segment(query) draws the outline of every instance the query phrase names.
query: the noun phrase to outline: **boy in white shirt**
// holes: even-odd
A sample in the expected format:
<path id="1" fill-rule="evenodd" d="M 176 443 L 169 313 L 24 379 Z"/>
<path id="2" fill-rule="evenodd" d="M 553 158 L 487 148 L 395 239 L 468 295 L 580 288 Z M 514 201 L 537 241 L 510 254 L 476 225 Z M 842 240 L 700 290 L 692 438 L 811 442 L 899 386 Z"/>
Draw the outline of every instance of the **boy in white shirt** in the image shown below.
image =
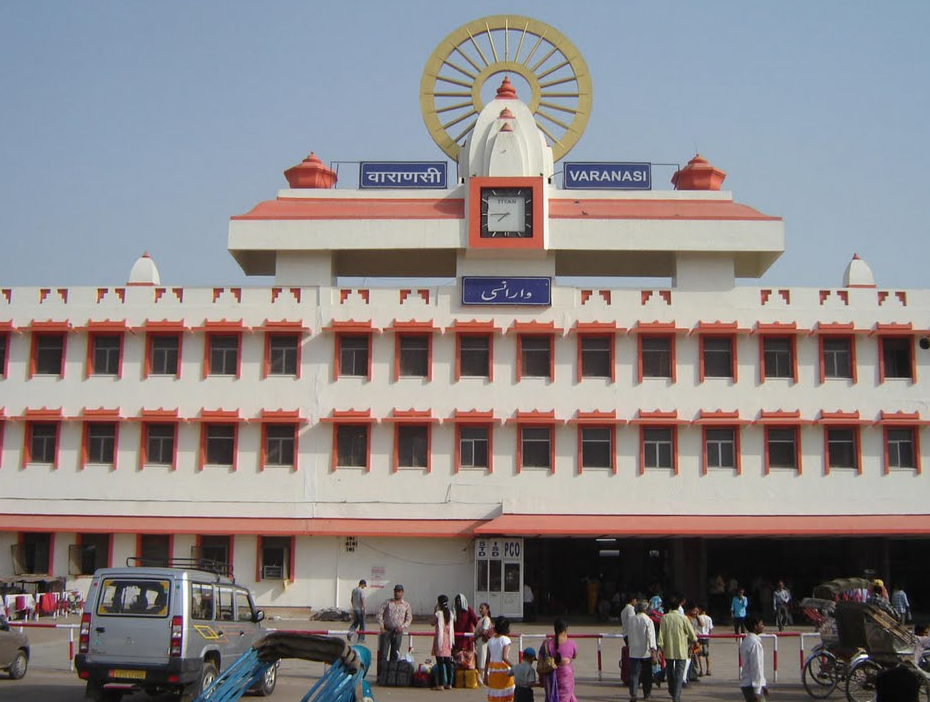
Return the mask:
<path id="1" fill-rule="evenodd" d="M 742 662 L 742 667 L 740 673 L 740 688 L 746 702 L 759 702 L 768 697 L 768 691 L 764 673 L 764 653 L 762 644 L 759 634 L 763 633 L 766 627 L 760 618 L 751 615 L 746 617 L 745 624 L 747 633 L 740 643 L 739 649 Z"/>
<path id="2" fill-rule="evenodd" d="M 699 671 L 700 675 L 711 676 L 711 669 L 709 652 L 710 640 L 710 635 L 714 627 L 713 621 L 706 611 L 702 604 L 695 607 L 697 614 L 696 618 L 698 625 L 696 631 L 700 648 L 700 653 L 698 657 Z"/>

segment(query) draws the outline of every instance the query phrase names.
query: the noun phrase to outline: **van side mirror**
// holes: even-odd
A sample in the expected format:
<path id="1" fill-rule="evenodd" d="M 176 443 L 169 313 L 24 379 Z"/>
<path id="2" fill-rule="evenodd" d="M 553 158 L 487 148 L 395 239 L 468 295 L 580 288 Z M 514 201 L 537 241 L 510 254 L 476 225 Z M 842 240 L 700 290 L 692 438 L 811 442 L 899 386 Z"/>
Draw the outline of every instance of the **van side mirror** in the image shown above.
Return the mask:
<path id="1" fill-rule="evenodd" d="M 257 610 L 254 615 L 253 617 L 253 621 L 258 622 L 262 622 L 265 618 L 265 614 L 263 610 Z"/>

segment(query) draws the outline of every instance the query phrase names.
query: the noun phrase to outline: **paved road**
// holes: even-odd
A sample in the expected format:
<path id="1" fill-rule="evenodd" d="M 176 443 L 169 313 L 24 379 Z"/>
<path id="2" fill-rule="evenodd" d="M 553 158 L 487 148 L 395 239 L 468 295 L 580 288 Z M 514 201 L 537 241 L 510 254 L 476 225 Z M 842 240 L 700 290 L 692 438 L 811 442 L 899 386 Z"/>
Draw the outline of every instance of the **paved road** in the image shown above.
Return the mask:
<path id="1" fill-rule="evenodd" d="M 32 644 L 32 661 L 27 676 L 19 681 L 0 679 L 0 702 L 81 702 L 84 684 L 68 668 L 68 631 L 63 629 L 26 629 Z M 595 639 L 579 638 L 579 657 L 576 663 L 576 695 L 580 702 L 627 702 L 628 694 L 620 685 L 618 665 L 620 642 L 615 639 L 602 640 L 603 672 L 599 679 L 597 668 L 597 644 Z M 737 647 L 734 639 L 721 639 L 712 643 L 712 675 L 690 685 L 683 693 L 683 702 L 716 702 L 742 699 L 737 682 Z M 767 667 L 772 702 L 811 702 L 800 683 L 799 661 L 800 639 L 796 636 L 779 638 L 778 663 L 778 681 L 773 676 L 773 640 L 766 639 Z M 278 688 L 271 699 L 275 702 L 299 702 L 323 671 L 323 665 L 299 661 L 284 661 L 279 672 Z M 484 702 L 484 690 L 456 690 L 441 692 L 412 688 L 380 688 L 375 686 L 374 692 L 377 702 L 427 702 L 427 698 L 439 696 L 452 702 Z M 323 628 L 320 622 L 300 621 L 269 621 L 269 626 L 284 629 L 306 630 Z M 572 626 L 569 633 L 577 636 L 616 631 L 616 625 L 601 625 Z M 429 638 L 415 639 L 415 659 L 420 663 L 428 656 Z M 515 625 L 517 632 L 539 634 L 549 631 L 545 625 Z M 167 702 L 168 698 L 152 698 L 142 694 L 124 697 L 124 702 Z M 666 686 L 654 690 L 653 699 L 662 702 L 669 699 Z M 77 624 L 77 617 L 59 620 L 63 624 Z M 844 697 L 837 691 L 830 699 L 840 702 Z M 524 644 L 538 647 L 539 639 L 528 640 Z M 805 643 L 808 648 L 814 640 L 808 638 Z M 721 627 L 716 633 L 727 633 Z M 421 626 L 414 626 L 418 630 L 427 630 Z M 806 627 L 795 631 L 811 631 Z"/>

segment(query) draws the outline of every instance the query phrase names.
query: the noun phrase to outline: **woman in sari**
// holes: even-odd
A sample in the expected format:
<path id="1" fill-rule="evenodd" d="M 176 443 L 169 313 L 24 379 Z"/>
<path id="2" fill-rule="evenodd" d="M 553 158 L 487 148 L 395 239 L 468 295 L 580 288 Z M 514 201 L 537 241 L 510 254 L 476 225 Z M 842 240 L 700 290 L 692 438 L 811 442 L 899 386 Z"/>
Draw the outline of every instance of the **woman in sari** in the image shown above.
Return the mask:
<path id="1" fill-rule="evenodd" d="M 574 692 L 574 680 L 573 661 L 577 656 L 577 649 L 574 643 L 568 639 L 566 624 L 561 620 L 555 620 L 554 625 L 554 638 L 545 640 L 540 650 L 540 660 L 545 656 L 552 658 L 554 663 L 554 668 L 551 672 L 540 675 L 544 688 L 546 702 L 577 702 Z"/>
<path id="2" fill-rule="evenodd" d="M 484 672 L 484 682 L 487 687 L 487 702 L 513 702 L 515 689 L 515 684 L 509 655 L 512 641 L 509 637 L 510 626 L 509 621 L 505 616 L 498 616 L 494 623 L 494 635 L 487 643 L 487 662 Z"/>
<path id="3" fill-rule="evenodd" d="M 454 597 L 454 632 L 453 659 L 458 667 L 469 669 L 475 668 L 475 643 L 474 636 L 466 636 L 466 634 L 473 634 L 478 621 L 478 617 L 470 606 L 464 594 L 460 593 Z"/>

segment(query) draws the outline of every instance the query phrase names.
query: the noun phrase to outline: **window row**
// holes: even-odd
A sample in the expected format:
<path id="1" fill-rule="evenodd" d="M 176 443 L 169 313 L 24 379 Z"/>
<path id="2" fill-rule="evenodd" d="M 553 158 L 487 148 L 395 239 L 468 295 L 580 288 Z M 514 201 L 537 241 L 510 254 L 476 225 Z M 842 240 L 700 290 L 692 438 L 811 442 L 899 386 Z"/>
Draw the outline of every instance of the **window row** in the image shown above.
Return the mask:
<path id="1" fill-rule="evenodd" d="M 113 558 L 113 535 L 108 533 L 77 533 L 75 543 L 68 543 L 68 574 L 72 576 L 93 575 L 97 569 L 116 565 Z M 56 535 L 48 532 L 21 532 L 12 550 L 14 575 L 40 574 L 52 576 Z M 256 569 L 256 581 L 292 579 L 294 570 L 294 537 L 259 536 Z M 196 561 L 208 561 L 232 573 L 234 538 L 229 535 L 197 535 L 189 557 Z M 174 556 L 174 536 L 169 534 L 141 534 L 136 537 L 135 558 L 146 565 L 168 564 Z"/>
<path id="2" fill-rule="evenodd" d="M 492 473 L 494 424 L 468 422 L 455 424 L 454 470 L 477 470 Z M 615 424 L 577 424 L 577 463 L 579 472 L 588 469 L 607 469 L 617 472 L 617 432 Z M 371 469 L 371 423 L 337 422 L 333 422 L 331 467 Z M 741 472 L 740 425 L 704 425 L 702 429 L 701 472 L 719 469 Z M 639 471 L 668 470 L 678 474 L 678 425 L 652 426 L 639 426 Z M 395 423 L 391 469 L 431 469 L 432 424 Z M 515 462 L 515 470 L 555 470 L 555 425 L 518 425 Z M 202 423 L 197 468 L 217 466 L 236 469 L 238 452 L 238 423 Z M 300 425 L 296 423 L 267 423 L 262 425 L 259 467 L 287 467 L 297 470 Z M 824 470 L 847 469 L 862 473 L 860 425 L 823 426 Z M 764 425 L 764 470 L 783 469 L 801 472 L 801 425 Z M 177 466 L 178 428 L 177 422 L 143 422 L 138 458 L 139 466 Z M 884 426 L 883 431 L 884 471 L 904 469 L 920 472 L 919 428 L 915 426 Z M 115 469 L 120 424 L 116 422 L 84 422 L 79 465 L 103 465 Z M 22 465 L 39 464 L 58 466 L 61 422 L 30 421 L 26 423 Z"/>
<path id="3" fill-rule="evenodd" d="M 493 378 L 494 332 L 461 332 L 455 334 L 455 377 Z M 638 334 L 637 339 L 637 376 L 640 383 L 643 378 L 676 378 L 676 334 Z M 737 338 L 735 334 L 699 334 L 698 357 L 698 378 L 727 378 L 737 380 Z M 832 334 L 817 336 L 820 382 L 834 378 L 857 381 L 856 336 Z M 759 334 L 759 372 L 761 381 L 772 378 L 798 379 L 797 335 Z M 576 378 L 615 378 L 615 334 L 577 334 Z M 372 332 L 336 332 L 335 337 L 334 377 L 372 377 Z M 394 378 L 410 377 L 432 379 L 432 333 L 396 333 L 395 339 Z M 555 379 L 554 334 L 517 334 L 516 376 Z M 180 377 L 183 336 L 181 332 L 147 332 L 143 375 Z M 203 376 L 239 376 L 241 371 L 242 333 L 206 333 L 203 363 Z M 895 377 L 917 381 L 914 337 L 883 335 L 878 337 L 879 382 Z M 88 376 L 122 376 L 124 333 L 89 333 L 85 368 Z M 296 333 L 266 333 L 262 375 L 299 376 L 302 334 Z M 64 375 L 67 332 L 33 333 L 28 375 Z M 6 376 L 10 333 L 0 333 L 0 376 Z"/>

